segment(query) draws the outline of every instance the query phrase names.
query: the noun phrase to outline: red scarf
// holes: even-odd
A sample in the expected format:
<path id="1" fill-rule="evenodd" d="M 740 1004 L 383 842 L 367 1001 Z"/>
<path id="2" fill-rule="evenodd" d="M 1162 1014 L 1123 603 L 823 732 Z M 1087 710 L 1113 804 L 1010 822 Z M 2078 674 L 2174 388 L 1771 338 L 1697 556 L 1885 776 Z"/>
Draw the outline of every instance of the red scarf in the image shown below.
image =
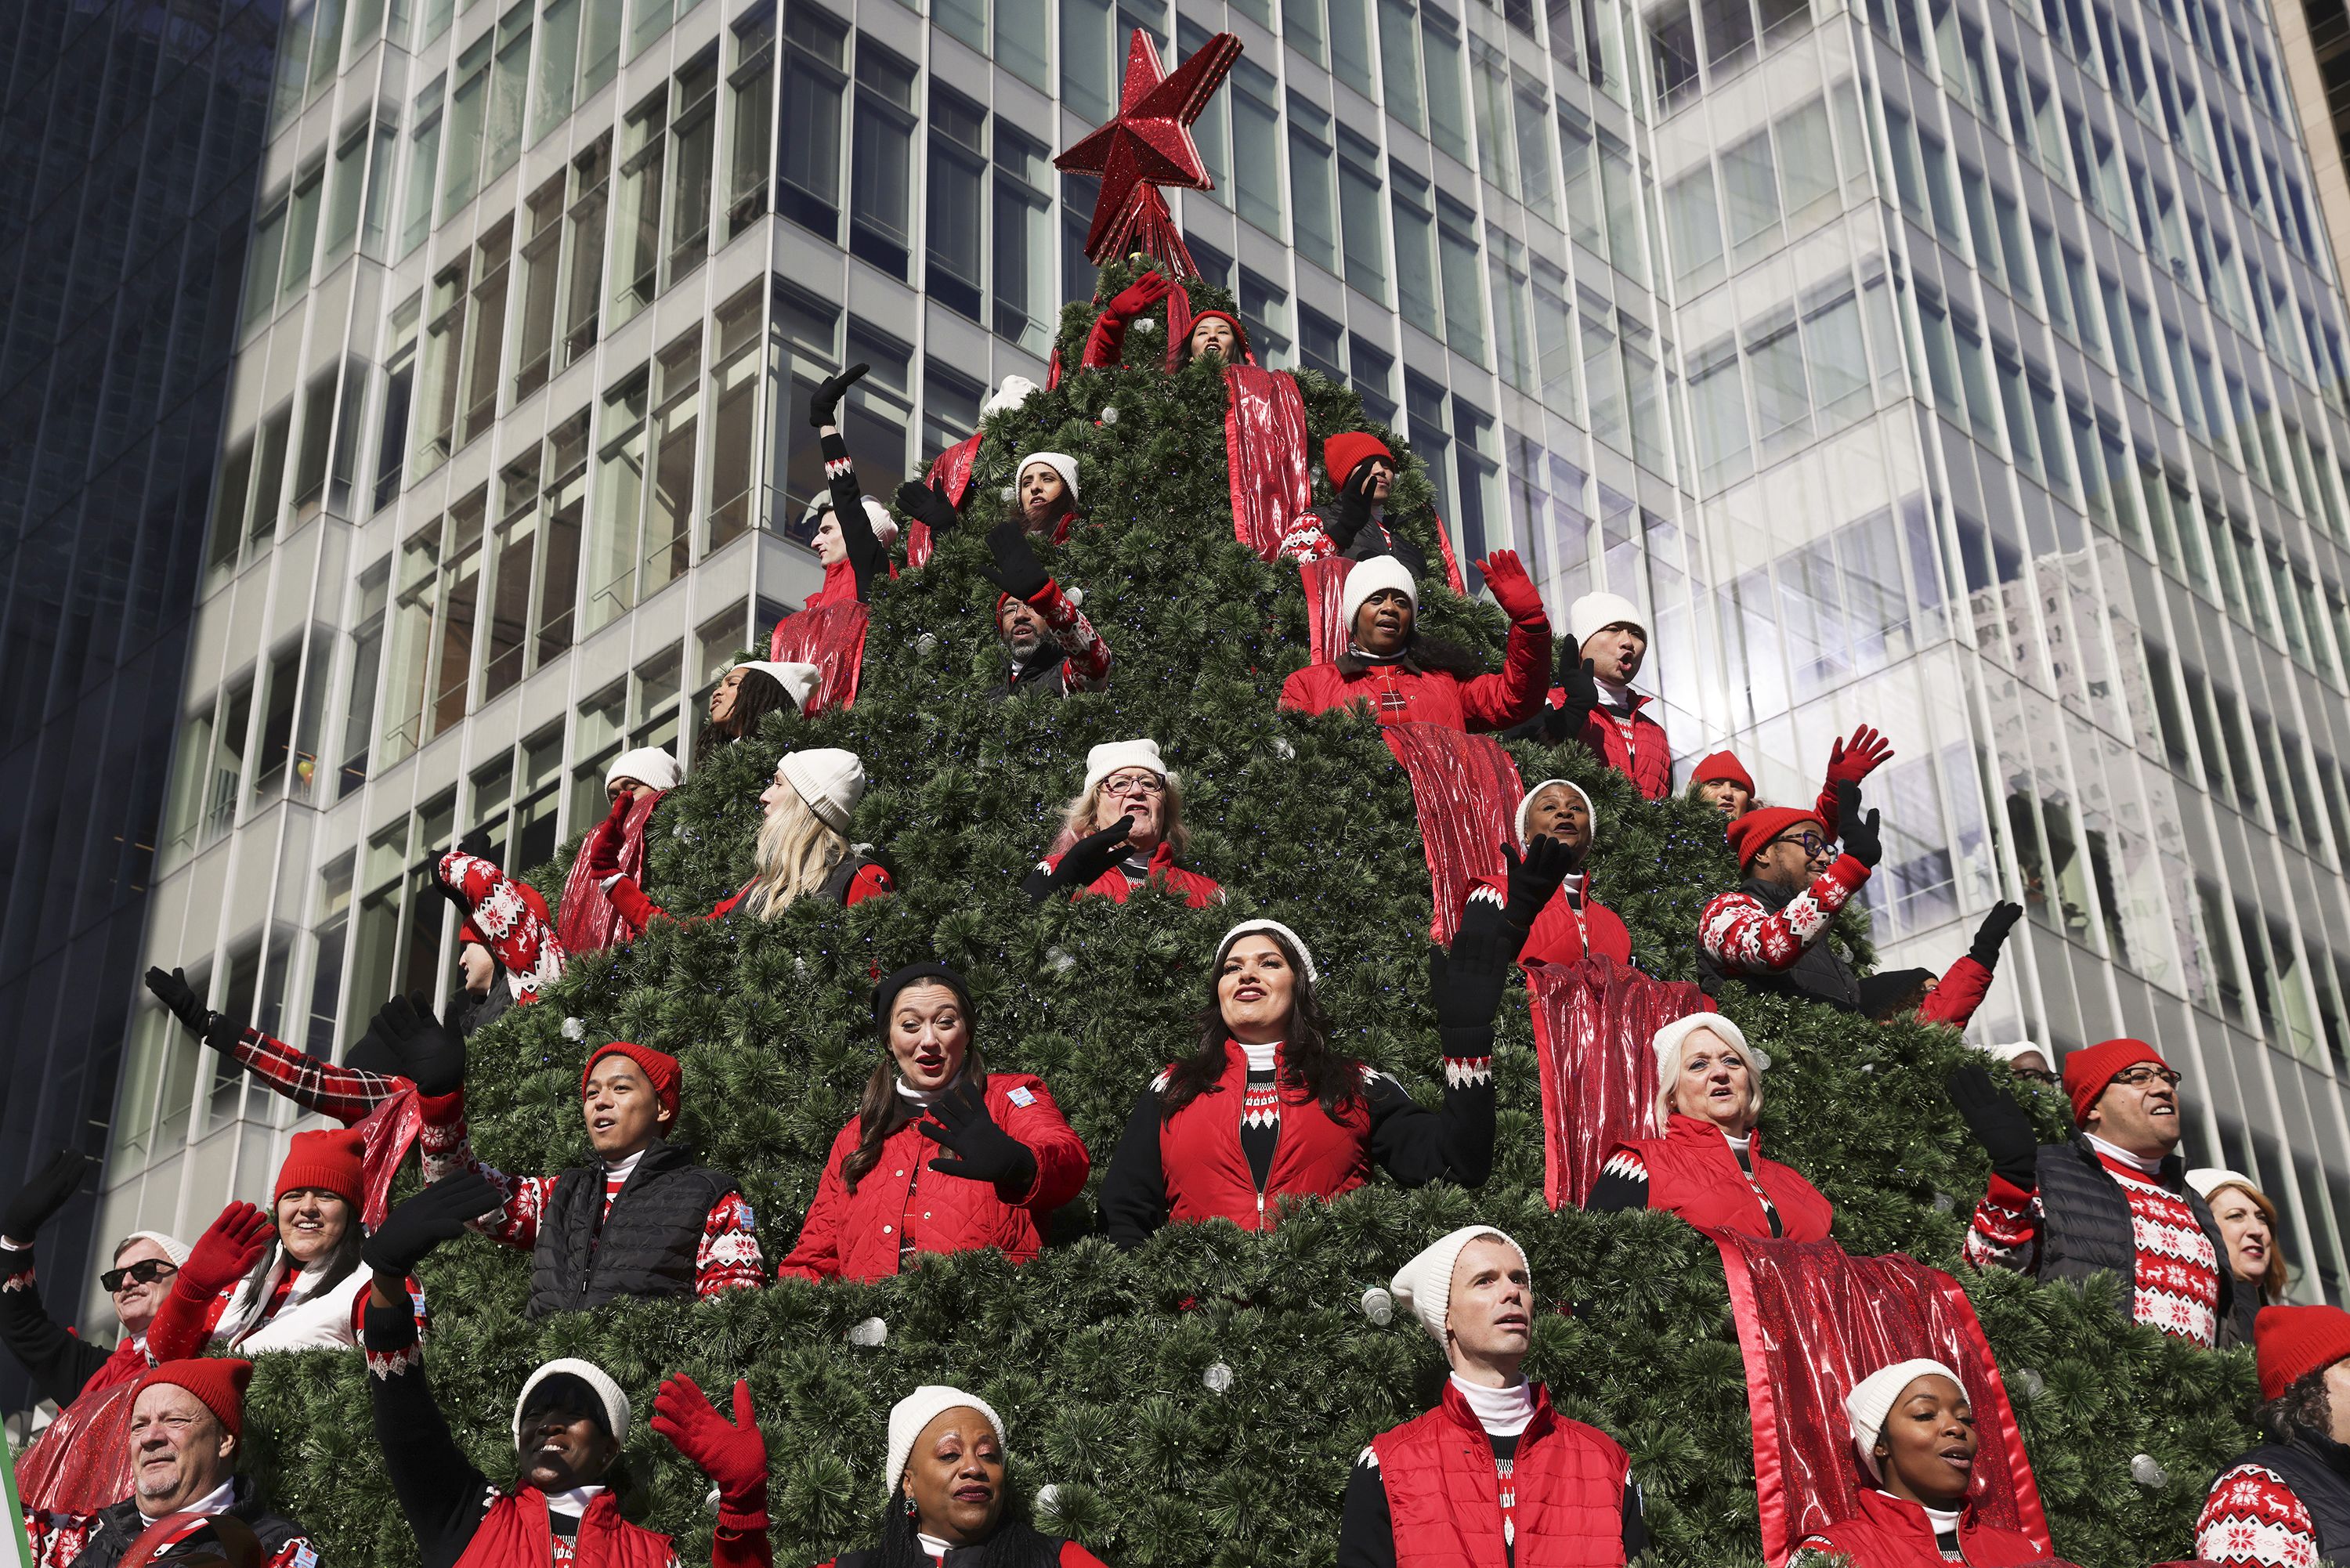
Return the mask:
<path id="1" fill-rule="evenodd" d="M 605 895 L 599 878 L 588 869 L 588 843 L 583 841 L 560 896 L 556 935 L 568 954 L 598 950 L 629 935 L 631 929 Z M 645 832 L 660 793 L 642 793 L 623 820 L 619 865 L 621 873 L 641 885 L 646 861 Z"/>

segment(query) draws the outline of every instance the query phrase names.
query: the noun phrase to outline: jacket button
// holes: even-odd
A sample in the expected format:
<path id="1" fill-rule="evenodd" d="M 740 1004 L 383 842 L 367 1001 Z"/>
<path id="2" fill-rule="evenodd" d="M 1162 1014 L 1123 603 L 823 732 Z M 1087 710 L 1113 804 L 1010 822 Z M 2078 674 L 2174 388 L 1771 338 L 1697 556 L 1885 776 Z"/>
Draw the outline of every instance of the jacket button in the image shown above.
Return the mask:
<path id="1" fill-rule="evenodd" d="M 885 1224 L 881 1229 L 883 1234 L 891 1234 L 893 1228 L 891 1225 Z"/>
<path id="2" fill-rule="evenodd" d="M 922 1218 L 927 1220 L 932 1217 L 931 1211 L 924 1211 Z"/>

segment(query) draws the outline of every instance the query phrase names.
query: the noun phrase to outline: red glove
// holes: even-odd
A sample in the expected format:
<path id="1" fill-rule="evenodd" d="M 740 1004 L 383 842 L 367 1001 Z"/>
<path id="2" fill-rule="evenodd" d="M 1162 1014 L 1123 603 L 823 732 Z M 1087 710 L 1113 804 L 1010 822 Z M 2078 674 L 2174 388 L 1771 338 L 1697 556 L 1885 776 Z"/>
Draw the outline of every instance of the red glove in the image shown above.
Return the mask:
<path id="1" fill-rule="evenodd" d="M 1856 729 L 1849 739 L 1839 739 L 1834 742 L 1825 777 L 1830 788 L 1847 781 L 1857 784 L 1877 768 L 1894 756 L 1894 751 L 1881 734 L 1865 723 Z"/>
<path id="2" fill-rule="evenodd" d="M 600 880 L 620 874 L 619 854 L 623 841 L 625 820 L 636 803 L 634 794 L 624 793 L 613 805 L 607 818 L 593 830 L 586 846 L 588 870 Z"/>
<path id="3" fill-rule="evenodd" d="M 1546 620 L 1546 613 L 1540 597 L 1513 550 L 1495 550 L 1484 560 L 1472 563 L 1483 574 L 1495 602 L 1517 623 Z"/>
<path id="4" fill-rule="evenodd" d="M 175 1284 L 201 1301 L 209 1301 L 244 1278 L 263 1257 L 276 1230 L 271 1215 L 250 1202 L 231 1202 L 192 1248 L 185 1264 L 180 1269 Z"/>
<path id="5" fill-rule="evenodd" d="M 1107 307 L 1107 314 L 1121 320 L 1129 320 L 1152 307 L 1172 292 L 1173 284 L 1159 273 L 1149 272 L 1113 297 Z"/>
<path id="6" fill-rule="evenodd" d="M 718 1486 L 723 1513 L 740 1515 L 764 1514 L 767 1498 L 767 1452 L 753 1406 L 747 1381 L 738 1379 L 733 1391 L 734 1421 L 727 1422 L 691 1378 L 681 1375 L 664 1379 L 658 1391 L 651 1427 Z"/>

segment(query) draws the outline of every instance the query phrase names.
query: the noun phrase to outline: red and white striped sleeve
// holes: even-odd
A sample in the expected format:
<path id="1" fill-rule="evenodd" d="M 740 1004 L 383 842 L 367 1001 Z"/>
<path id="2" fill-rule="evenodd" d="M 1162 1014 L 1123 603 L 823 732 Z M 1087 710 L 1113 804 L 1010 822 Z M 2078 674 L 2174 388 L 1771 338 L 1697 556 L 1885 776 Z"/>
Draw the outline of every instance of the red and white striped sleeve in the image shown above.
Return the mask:
<path id="1" fill-rule="evenodd" d="M 1841 857 L 1775 915 L 1752 895 L 1732 889 L 1711 899 L 1700 917 L 1700 938 L 1705 951 L 1730 974 L 1770 974 L 1789 969 L 1825 933 L 1832 918 L 1867 877 L 1867 868 L 1851 856 Z"/>
<path id="2" fill-rule="evenodd" d="M 2306 1509 L 2280 1475 L 2265 1467 L 2246 1463 L 2224 1471 L 2215 1481 L 2196 1524 L 2196 1557 L 2220 1564 L 2252 1564 L 2266 1568 L 2314 1568 L 2318 1556 L 2314 1523 Z"/>
<path id="3" fill-rule="evenodd" d="M 753 1208 L 740 1192 L 725 1195 L 709 1214 L 697 1254 L 696 1296 L 708 1297 L 727 1290 L 762 1286 L 767 1280 L 754 1227 Z"/>

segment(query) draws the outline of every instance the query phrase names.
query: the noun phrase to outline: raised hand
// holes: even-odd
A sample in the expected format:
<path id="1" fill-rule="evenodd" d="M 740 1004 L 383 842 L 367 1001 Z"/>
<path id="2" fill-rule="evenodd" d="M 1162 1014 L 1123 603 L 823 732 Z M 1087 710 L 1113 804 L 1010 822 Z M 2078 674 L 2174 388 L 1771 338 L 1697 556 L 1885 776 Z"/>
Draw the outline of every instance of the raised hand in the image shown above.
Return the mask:
<path id="1" fill-rule="evenodd" d="M 860 362 L 839 374 L 827 378 L 819 383 L 811 396 L 807 416 L 808 425 L 818 429 L 837 425 L 837 406 L 850 387 L 868 373 L 870 368 L 869 363 Z"/>
<path id="2" fill-rule="evenodd" d="M 1973 1138 L 1990 1158 L 1994 1171 L 2025 1191 L 2035 1189 L 2038 1140 L 2027 1115 L 2012 1097 L 1997 1087 L 1987 1071 L 1981 1065 L 1969 1064 L 1955 1069 L 1945 1083 L 1949 1099 L 1967 1125 Z"/>
<path id="3" fill-rule="evenodd" d="M 395 1074 L 411 1078 L 421 1094 L 432 1097 L 448 1095 L 463 1087 L 467 1062 L 465 1046 L 460 1032 L 436 1019 L 425 996 L 412 998 L 396 996 L 381 1007 L 370 1022 L 368 1036 L 380 1044 Z"/>
<path id="4" fill-rule="evenodd" d="M 209 1012 L 186 979 L 183 969 L 176 967 L 167 972 L 157 967 L 151 967 L 144 975 L 144 984 L 191 1033 L 202 1038 L 206 1031 Z"/>
<path id="5" fill-rule="evenodd" d="M 735 1514 L 764 1513 L 768 1479 L 767 1452 L 757 1421 L 746 1379 L 737 1379 L 733 1395 L 733 1421 L 723 1417 L 691 1378 L 680 1375 L 664 1379 L 657 1393 L 651 1428 L 717 1485 L 723 1511 Z"/>
<path id="6" fill-rule="evenodd" d="M 1008 521 L 990 530 L 986 540 L 993 560 L 993 566 L 987 576 L 1008 596 L 1025 602 L 1043 591 L 1051 579 L 1029 542 L 1022 523 Z"/>
<path id="7" fill-rule="evenodd" d="M 250 1202 L 229 1203 L 192 1248 L 186 1262 L 180 1267 L 175 1285 L 199 1302 L 208 1302 L 244 1278 L 263 1257 L 276 1231 L 274 1220 L 268 1213 Z"/>
<path id="8" fill-rule="evenodd" d="M 461 1235 L 468 1223 L 501 1211 L 504 1203 L 495 1188 L 475 1170 L 463 1169 L 432 1184 L 390 1210 L 381 1225 L 361 1244 L 361 1258 L 376 1275 L 404 1280 L 422 1258 L 443 1243 Z"/>
<path id="9" fill-rule="evenodd" d="M 994 1123 L 979 1085 L 966 1081 L 932 1102 L 918 1131 L 951 1151 L 952 1157 L 941 1156 L 930 1161 L 930 1169 L 995 1184 L 1001 1191 L 1024 1191 L 1035 1181 L 1036 1167 L 1034 1153 Z"/>
<path id="10" fill-rule="evenodd" d="M 1147 273 L 1111 299 L 1106 309 L 1106 314 L 1122 320 L 1129 320 L 1152 307 L 1172 292 L 1173 283 L 1156 271 Z"/>
<path id="11" fill-rule="evenodd" d="M 1847 781 L 1856 784 L 1896 754 L 1881 733 L 1864 723 L 1848 739 L 1839 738 L 1833 743 L 1826 775 L 1830 783 L 1839 784 Z"/>
<path id="12" fill-rule="evenodd" d="M 1523 857 L 1505 843 L 1501 848 L 1506 868 L 1507 899 L 1504 914 L 1511 924 L 1526 930 L 1557 891 L 1571 868 L 1572 853 L 1565 843 L 1540 834 L 1531 840 Z"/>
<path id="13" fill-rule="evenodd" d="M 0 1212 L 0 1236 L 29 1245 L 38 1229 L 68 1203 L 96 1162 L 90 1157 L 71 1148 L 63 1148 L 17 1191 Z"/>
<path id="14" fill-rule="evenodd" d="M 593 830 L 586 846 L 588 870 L 600 881 L 621 874 L 619 857 L 624 838 L 626 818 L 636 804 L 634 794 L 624 792 L 613 804 L 607 818 Z"/>
<path id="15" fill-rule="evenodd" d="M 1970 950 L 1970 956 L 1986 970 L 1994 969 L 2005 940 L 2024 912 L 2021 903 L 2002 900 L 1996 903 L 1980 925 Z"/>
<path id="16" fill-rule="evenodd" d="M 1858 784 L 1849 781 L 1840 781 L 1836 787 L 1843 850 L 1866 867 L 1874 869 L 1881 858 L 1882 849 L 1879 833 L 1880 813 L 1873 808 L 1863 816 L 1860 811 L 1861 793 Z"/>
<path id="17" fill-rule="evenodd" d="M 927 484 L 915 480 L 900 483 L 895 493 L 897 506 L 909 516 L 923 523 L 936 534 L 951 530 L 960 521 L 956 508 L 947 495 L 944 480 Z"/>
<path id="18" fill-rule="evenodd" d="M 1483 560 L 1473 563 L 1485 578 L 1486 585 L 1496 603 L 1515 621 L 1523 622 L 1547 618 L 1540 596 L 1513 550 L 1495 550 Z"/>
<path id="19" fill-rule="evenodd" d="M 1512 961 L 1523 940 L 1522 933 L 1510 929 L 1511 922 L 1488 902 L 1472 899 L 1467 904 L 1432 996 L 1440 1030 L 1490 1030 L 1503 996 Z"/>

